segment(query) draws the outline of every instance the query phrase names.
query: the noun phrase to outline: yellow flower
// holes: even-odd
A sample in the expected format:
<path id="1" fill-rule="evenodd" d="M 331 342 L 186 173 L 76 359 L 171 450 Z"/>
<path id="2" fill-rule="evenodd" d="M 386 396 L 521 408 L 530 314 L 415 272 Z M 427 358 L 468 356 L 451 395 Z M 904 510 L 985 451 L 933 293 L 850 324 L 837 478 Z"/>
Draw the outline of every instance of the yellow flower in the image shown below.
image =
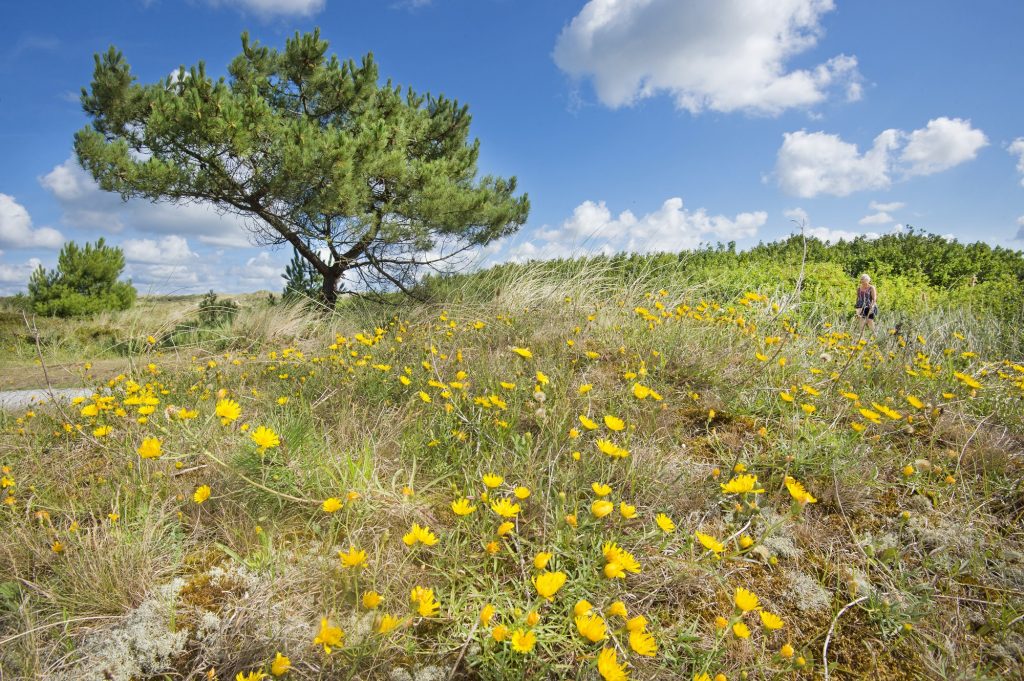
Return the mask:
<path id="1" fill-rule="evenodd" d="M 435 534 L 431 532 L 427 526 L 422 527 L 414 522 L 409 532 L 403 536 L 403 541 L 406 545 L 411 547 L 418 542 L 430 546 L 434 545 L 439 541 Z"/>
<path id="2" fill-rule="evenodd" d="M 568 514 L 564 517 L 567 524 L 576 529 L 578 523 L 576 514 L 574 513 L 572 514 Z"/>
<path id="3" fill-rule="evenodd" d="M 341 561 L 343 566 L 347 568 L 362 567 L 367 564 L 367 555 L 365 550 L 359 550 L 354 546 L 350 545 L 348 552 L 338 551 L 338 555 Z"/>
<path id="4" fill-rule="evenodd" d="M 451 508 L 454 513 L 459 516 L 465 516 L 474 512 L 478 508 L 474 505 L 471 505 L 468 498 L 461 498 L 451 503 Z"/>
<path id="5" fill-rule="evenodd" d="M 585 638 L 592 642 L 598 642 L 607 638 L 607 629 L 605 621 L 599 616 L 595 614 L 592 611 L 575 617 L 575 623 L 580 634 Z"/>
<path id="6" fill-rule="evenodd" d="M 503 498 L 496 502 L 491 502 L 491 509 L 500 516 L 506 518 L 515 518 L 519 513 L 521 509 L 520 505 L 513 503 L 508 499 Z"/>
<path id="7" fill-rule="evenodd" d="M 757 596 L 750 591 L 742 587 L 737 587 L 735 591 L 734 598 L 735 605 L 744 612 L 747 612 L 758 608 L 759 601 Z"/>
<path id="8" fill-rule="evenodd" d="M 140 457 L 144 459 L 159 458 L 162 453 L 161 448 L 162 444 L 160 439 L 153 437 L 145 438 L 137 450 Z"/>
<path id="9" fill-rule="evenodd" d="M 673 521 L 665 513 L 659 513 L 655 519 L 657 526 L 665 533 L 671 533 L 675 531 L 676 527 Z"/>
<path id="10" fill-rule="evenodd" d="M 211 488 L 207 485 L 200 485 L 195 491 L 193 495 L 193 499 L 196 504 L 201 504 L 209 498 L 211 493 Z"/>
<path id="11" fill-rule="evenodd" d="M 498 527 L 497 532 L 498 535 L 503 537 L 513 531 L 515 527 L 515 523 L 508 521 L 504 522 Z"/>
<path id="12" fill-rule="evenodd" d="M 536 378 L 539 385 L 545 385 L 549 384 L 549 380 L 548 376 L 541 371 L 538 370 L 536 373 Z"/>
<path id="13" fill-rule="evenodd" d="M 521 653 L 526 654 L 532 651 L 536 643 L 536 636 L 533 631 L 524 631 L 520 629 L 516 629 L 511 636 L 511 644 L 514 651 Z"/>
<path id="14" fill-rule="evenodd" d="M 332 497 L 323 501 L 321 507 L 324 512 L 329 513 L 333 513 L 341 509 L 343 505 L 341 501 L 338 498 Z"/>
<path id="15" fill-rule="evenodd" d="M 274 676 L 281 676 L 288 672 L 291 667 L 291 663 L 290 659 L 279 652 L 277 652 L 274 659 L 271 663 L 271 674 Z"/>
<path id="16" fill-rule="evenodd" d="M 750 474 L 735 476 L 727 483 L 721 485 L 724 494 L 743 494 L 750 493 L 757 494 L 765 492 L 760 488 L 756 488 L 757 480 L 756 475 Z"/>
<path id="17" fill-rule="evenodd" d="M 625 458 L 629 456 L 629 451 L 606 439 L 598 439 L 595 443 L 598 449 L 598 450 L 612 458 Z"/>
<path id="18" fill-rule="evenodd" d="M 502 476 L 494 474 L 487 474 L 483 476 L 483 482 L 486 487 L 491 488 L 496 488 L 501 485 L 504 480 Z"/>
<path id="19" fill-rule="evenodd" d="M 377 629 L 377 633 L 381 635 L 386 635 L 402 624 L 403 620 L 399 617 L 388 614 L 384 614 L 379 623 Z"/>
<path id="20" fill-rule="evenodd" d="M 93 430 L 93 436 L 99 438 L 104 437 L 112 432 L 113 429 L 110 425 L 98 427 Z"/>
<path id="21" fill-rule="evenodd" d="M 495 607 L 490 604 L 486 604 L 480 614 L 480 622 L 483 627 L 489 626 L 495 615 L 496 611 Z"/>
<path id="22" fill-rule="evenodd" d="M 425 403 L 431 403 L 432 399 L 429 394 L 421 390 L 418 393 L 418 397 Z"/>
<path id="23" fill-rule="evenodd" d="M 617 432 L 622 430 L 625 428 L 625 424 L 623 420 L 617 417 L 610 415 L 604 415 L 603 421 L 608 429 Z"/>
<path id="24" fill-rule="evenodd" d="M 262 451 L 279 446 L 280 440 L 276 433 L 270 428 L 263 426 L 259 426 L 251 435 L 251 439 Z"/>
<path id="25" fill-rule="evenodd" d="M 607 562 L 605 569 L 606 576 L 611 577 L 625 577 L 623 571 L 627 571 L 633 573 L 640 573 L 641 569 L 640 565 L 631 553 L 623 549 L 613 542 L 605 542 L 602 548 L 603 554 Z"/>
<path id="26" fill-rule="evenodd" d="M 815 405 L 807 403 L 802 403 L 801 408 L 805 413 L 809 415 L 814 413 L 817 409 Z"/>
<path id="27" fill-rule="evenodd" d="M 617 616 L 628 620 L 628 613 L 625 604 L 621 601 L 614 601 L 606 610 L 606 615 L 610 617 L 613 616 Z"/>
<path id="28" fill-rule="evenodd" d="M 527 616 L 526 623 L 528 627 L 534 627 L 540 620 L 540 616 L 538 612 L 534 610 L 530 612 Z"/>
<path id="29" fill-rule="evenodd" d="M 724 545 L 717 540 L 713 536 L 699 532 L 695 532 L 695 536 L 705 549 L 710 550 L 717 554 L 724 552 Z"/>
<path id="30" fill-rule="evenodd" d="M 260 681 L 266 677 L 265 673 L 257 670 L 246 673 L 240 672 L 236 673 L 235 681 Z"/>
<path id="31" fill-rule="evenodd" d="M 604 681 L 628 681 L 628 675 L 626 671 L 625 665 L 618 662 L 616 650 L 610 647 L 602 650 L 598 657 L 598 670 Z"/>
<path id="32" fill-rule="evenodd" d="M 585 599 L 580 599 L 574 606 L 573 612 L 574 616 L 579 617 L 588 613 L 592 611 L 593 607 L 591 603 Z"/>
<path id="33" fill-rule="evenodd" d="M 787 643 L 781 647 L 779 652 L 780 656 L 786 659 L 792 658 L 795 652 L 791 644 Z"/>
<path id="34" fill-rule="evenodd" d="M 578 417 L 581 424 L 585 429 L 590 430 L 595 430 L 600 426 L 596 422 L 583 415 L 581 415 Z"/>
<path id="35" fill-rule="evenodd" d="M 742 549 L 746 549 L 754 544 L 753 538 L 748 535 L 744 534 L 739 539 L 739 544 Z"/>
<path id="36" fill-rule="evenodd" d="M 496 541 L 492 541 L 486 544 L 485 549 L 490 555 L 496 555 L 500 550 L 500 544 Z"/>
<path id="37" fill-rule="evenodd" d="M 781 629 L 784 625 L 784 621 L 778 616 L 762 609 L 759 613 L 762 623 L 766 629 L 772 630 Z"/>
<path id="38" fill-rule="evenodd" d="M 564 585 L 567 579 L 567 575 L 563 572 L 545 572 L 533 578 L 534 585 L 539 595 L 549 601 L 553 601 L 554 594 Z"/>
<path id="39" fill-rule="evenodd" d="M 426 617 L 430 617 L 435 615 L 439 612 L 440 606 L 439 602 L 436 600 L 432 589 L 417 586 L 412 589 L 410 599 L 414 603 L 418 603 L 418 611 L 421 616 Z"/>
<path id="40" fill-rule="evenodd" d="M 598 518 L 602 518 L 610 514 L 614 509 L 614 505 L 612 502 L 602 499 L 600 499 L 593 502 L 591 506 L 591 513 Z"/>
<path id="41" fill-rule="evenodd" d="M 376 609 L 382 601 L 380 594 L 375 591 L 368 591 L 363 594 L 361 601 L 364 608 L 371 610 Z"/>
<path id="42" fill-rule="evenodd" d="M 612 493 L 612 489 L 609 485 L 601 483 L 593 482 L 591 487 L 595 494 L 599 497 L 603 497 Z"/>
<path id="43" fill-rule="evenodd" d="M 715 628 L 721 630 L 725 630 L 728 626 L 728 620 L 724 617 L 719 615 L 715 619 Z"/>
<path id="44" fill-rule="evenodd" d="M 802 505 L 809 503 L 816 503 L 817 501 L 810 493 L 806 491 L 802 484 L 790 476 L 786 476 L 785 481 L 786 486 L 793 499 Z"/>
<path id="45" fill-rule="evenodd" d="M 907 402 L 913 407 L 917 409 L 922 409 L 924 406 L 923 402 L 918 398 L 912 395 L 907 395 L 906 398 Z"/>
<path id="46" fill-rule="evenodd" d="M 504 625 L 498 625 L 492 629 L 491 634 L 493 639 L 498 642 L 501 642 L 507 639 L 509 635 L 509 629 Z"/>
<path id="47" fill-rule="evenodd" d="M 539 570 L 545 569 L 547 565 L 553 556 L 553 553 L 547 552 L 539 552 L 534 559 L 534 567 Z"/>
<path id="48" fill-rule="evenodd" d="M 331 626 L 326 618 L 322 618 L 321 622 L 320 629 L 313 641 L 314 645 L 322 645 L 326 654 L 330 654 L 333 647 L 339 647 L 342 643 L 344 635 L 341 629 L 335 626 Z"/>
<path id="49" fill-rule="evenodd" d="M 583 395 L 591 391 L 594 385 L 590 384 L 584 384 L 579 387 L 578 392 L 579 395 Z"/>
<path id="50" fill-rule="evenodd" d="M 908 477 L 912 476 L 916 472 L 914 467 L 908 463 L 902 470 L 904 476 Z"/>
<path id="51" fill-rule="evenodd" d="M 513 493 L 517 499 L 521 500 L 525 500 L 530 496 L 531 492 L 526 486 L 520 486 L 516 487 Z"/>
<path id="52" fill-rule="evenodd" d="M 742 622 L 737 622 L 733 625 L 732 629 L 735 636 L 741 639 L 749 638 L 750 634 L 750 631 L 746 624 Z"/>
<path id="53" fill-rule="evenodd" d="M 632 505 L 627 504 L 624 502 L 620 502 L 619 508 L 621 516 L 627 519 L 631 519 L 636 517 L 636 507 Z"/>
<path id="54" fill-rule="evenodd" d="M 531 359 L 533 356 L 531 351 L 527 348 L 513 347 L 512 349 L 516 354 L 525 359 Z"/>
<path id="55" fill-rule="evenodd" d="M 657 645 L 652 635 L 645 631 L 632 631 L 629 635 L 629 644 L 633 651 L 640 655 L 648 657 L 653 657 L 657 651 Z"/>
<path id="56" fill-rule="evenodd" d="M 227 425 L 238 419 L 241 413 L 241 409 L 239 404 L 233 400 L 229 399 L 223 399 L 217 402 L 215 409 L 216 416 L 220 418 L 222 425 Z"/>

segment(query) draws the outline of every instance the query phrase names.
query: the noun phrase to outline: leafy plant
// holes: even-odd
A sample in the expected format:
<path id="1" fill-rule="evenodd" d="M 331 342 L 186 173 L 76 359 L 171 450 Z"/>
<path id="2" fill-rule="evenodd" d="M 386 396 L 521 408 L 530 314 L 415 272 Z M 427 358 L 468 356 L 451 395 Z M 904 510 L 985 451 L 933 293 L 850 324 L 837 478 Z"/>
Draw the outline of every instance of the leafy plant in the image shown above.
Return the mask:
<path id="1" fill-rule="evenodd" d="M 125 266 L 123 251 L 118 247 L 107 246 L 101 237 L 95 244 L 87 243 L 83 249 L 72 241 L 65 244 L 59 255 L 57 268 L 50 272 L 41 266 L 32 274 L 28 283 L 29 298 L 35 313 L 51 316 L 67 317 L 88 315 L 103 311 L 128 309 L 135 301 L 136 291 L 130 282 L 117 281 Z"/>

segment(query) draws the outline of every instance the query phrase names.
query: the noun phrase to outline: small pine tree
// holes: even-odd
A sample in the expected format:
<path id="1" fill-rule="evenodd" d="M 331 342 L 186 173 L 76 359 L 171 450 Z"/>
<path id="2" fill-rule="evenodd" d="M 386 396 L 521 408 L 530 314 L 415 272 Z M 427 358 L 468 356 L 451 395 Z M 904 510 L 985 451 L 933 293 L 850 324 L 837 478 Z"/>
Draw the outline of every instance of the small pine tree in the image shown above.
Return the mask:
<path id="1" fill-rule="evenodd" d="M 297 250 L 293 249 L 294 254 L 292 260 L 286 267 L 282 277 L 287 281 L 282 295 L 283 300 L 289 301 L 297 299 L 308 299 L 319 301 L 323 300 L 323 277 L 309 261 L 303 258 Z"/>
<path id="2" fill-rule="evenodd" d="M 34 312 L 43 315 L 65 317 L 88 315 L 103 311 L 128 309 L 134 303 L 137 293 L 131 282 L 117 281 L 125 266 L 124 254 L 120 248 L 106 245 L 101 237 L 95 244 L 88 243 L 82 248 L 72 241 L 65 244 L 58 257 L 58 264 L 56 270 L 48 271 L 41 266 L 32 274 L 28 283 L 29 298 Z"/>

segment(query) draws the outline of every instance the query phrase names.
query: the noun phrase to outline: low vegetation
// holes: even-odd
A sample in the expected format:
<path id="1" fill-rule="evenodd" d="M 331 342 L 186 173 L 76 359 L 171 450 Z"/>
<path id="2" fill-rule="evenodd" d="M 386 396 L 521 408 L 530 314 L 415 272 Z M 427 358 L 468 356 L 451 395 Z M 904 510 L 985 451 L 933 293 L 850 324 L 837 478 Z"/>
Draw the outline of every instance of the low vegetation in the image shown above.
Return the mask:
<path id="1" fill-rule="evenodd" d="M 876 337 L 860 337 L 846 309 L 852 282 L 839 263 L 810 261 L 799 289 L 786 277 L 761 279 L 744 255 L 726 249 L 684 258 L 602 259 L 498 268 L 486 274 L 426 282 L 426 302 L 383 306 L 350 298 L 328 316 L 300 305 L 246 298 L 207 335 L 173 335 L 178 324 L 197 316 L 199 302 L 110 323 L 119 349 L 99 344 L 79 361 L 126 353 L 131 366 L 101 382 L 89 398 L 1 416 L 0 668 L 17 678 L 386 678 L 390 679 L 653 678 L 1015 678 L 1024 673 L 1024 477 L 1024 363 L 996 309 L 969 309 L 936 300 L 882 320 Z M 883 311 L 897 300 L 902 272 L 877 274 Z M 54 346 L 7 339 L 26 362 Z M 721 261 L 717 276 L 699 276 L 701 261 Z"/>

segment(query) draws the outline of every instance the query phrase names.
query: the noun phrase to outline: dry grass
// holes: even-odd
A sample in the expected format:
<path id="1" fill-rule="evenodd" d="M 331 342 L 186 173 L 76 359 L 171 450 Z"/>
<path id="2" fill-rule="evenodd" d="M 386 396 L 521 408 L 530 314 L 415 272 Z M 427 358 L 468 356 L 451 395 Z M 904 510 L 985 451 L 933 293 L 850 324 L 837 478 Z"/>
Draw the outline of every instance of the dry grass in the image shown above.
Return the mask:
<path id="1" fill-rule="evenodd" d="M 460 290 L 430 305 L 384 309 L 354 302 L 329 318 L 294 306 L 245 306 L 233 321 L 178 349 L 142 346 L 130 379 L 151 386 L 160 405 L 141 423 L 125 379 L 111 393 L 126 415 L 74 416 L 82 435 L 67 435 L 59 413 L 1 416 L 0 463 L 10 467 L 12 504 L 0 510 L 0 532 L 12 539 L 1 550 L 0 623 L 0 661 L 6 678 L 200 678 L 214 668 L 221 679 L 267 666 L 279 650 L 292 658 L 291 678 L 481 678 L 596 678 L 595 657 L 602 647 L 581 638 L 569 614 L 580 597 L 602 609 L 616 599 L 647 619 L 660 651 L 650 660 L 634 653 L 613 617 L 614 644 L 635 678 L 688 678 L 705 671 L 733 678 L 817 678 L 823 674 L 822 646 L 839 608 L 864 595 L 834 626 L 828 660 L 832 678 L 1010 678 L 1021 672 L 1024 557 L 1020 389 L 999 357 L 960 358 L 943 353 L 955 330 L 974 338 L 981 330 L 920 320 L 927 344 L 887 337 L 866 345 L 810 321 L 799 332 L 766 301 L 703 306 L 699 293 L 650 273 L 630 291 L 607 289 L 602 273 L 582 268 L 561 278 L 519 270 L 486 301 Z M 504 497 L 518 484 L 530 487 L 515 532 L 500 540 L 479 480 L 488 471 L 505 475 Z M 787 624 L 771 632 L 746 615 L 753 636 L 745 641 L 716 629 L 715 617 L 738 618 L 731 596 L 738 585 L 750 589 Z M 539 611 L 538 647 L 526 656 L 492 640 L 477 619 L 483 603 L 496 605 L 499 622 L 521 628 L 530 609 Z M 121 327 L 136 340 L 171 329 L 193 312 L 178 306 L 91 322 Z M 619 461 L 595 453 L 594 434 L 581 426 L 579 415 L 617 414 L 629 424 L 623 432 L 597 431 L 632 452 Z M 570 579 L 551 604 L 537 597 L 532 558 L 543 549 Z M 637 506 L 638 520 L 591 518 L 592 481 L 610 484 L 614 500 Z M 620 581 L 603 578 L 602 543 L 611 539 L 633 553 L 643 570 Z M 738 502 L 720 489 L 738 463 L 756 475 L 765 492 Z M 856 433 L 850 424 L 865 422 L 845 392 L 853 390 L 864 407 L 885 403 L 902 414 Z M 346 643 L 329 656 L 312 643 L 322 616 L 346 630 Z M 412 587 L 432 586 L 442 604 L 438 617 L 422 618 L 409 608 Z M 401 539 L 414 521 L 438 532 L 439 545 L 410 550 Z M 241 403 L 243 419 L 223 427 L 212 412 L 221 393 Z M 283 444 L 260 455 L 248 438 L 259 424 L 274 428 Z M 930 378 L 904 371 L 919 350 L 946 366 Z M 790 474 L 818 499 L 797 512 L 783 482 Z M 358 571 L 342 568 L 336 553 L 353 545 L 368 551 L 368 565 Z M 161 437 L 165 455 L 142 461 L 134 451 L 144 435 Z M 384 611 L 405 621 L 388 637 L 369 631 Z M 449 503 L 465 494 L 480 508 L 468 518 L 454 517 Z M 693 538 L 699 530 L 727 544 L 717 560 Z M 360 596 L 372 587 L 384 597 L 376 614 L 360 606 Z M 951 376 L 955 368 L 985 381 L 974 394 Z M 664 400 L 638 400 L 630 390 L 638 382 L 657 390 Z M 657 512 L 670 516 L 679 529 L 666 536 L 653 523 Z M 319 504 L 330 496 L 347 502 L 330 515 Z M 90 435 L 100 420 L 115 425 L 110 437 Z M 191 500 L 199 484 L 214 491 L 201 506 Z M 933 404 L 920 410 L 907 405 L 908 393 Z M 480 405 L 490 395 L 500 395 L 507 408 Z M 531 361 L 513 354 L 512 346 L 532 349 Z M 784 642 L 796 649 L 792 659 L 778 654 Z M 195 419 L 179 420 L 180 408 L 195 409 Z M 653 322 L 633 311 L 638 306 L 654 312 Z M 538 369 L 550 382 L 536 391 Z"/>

